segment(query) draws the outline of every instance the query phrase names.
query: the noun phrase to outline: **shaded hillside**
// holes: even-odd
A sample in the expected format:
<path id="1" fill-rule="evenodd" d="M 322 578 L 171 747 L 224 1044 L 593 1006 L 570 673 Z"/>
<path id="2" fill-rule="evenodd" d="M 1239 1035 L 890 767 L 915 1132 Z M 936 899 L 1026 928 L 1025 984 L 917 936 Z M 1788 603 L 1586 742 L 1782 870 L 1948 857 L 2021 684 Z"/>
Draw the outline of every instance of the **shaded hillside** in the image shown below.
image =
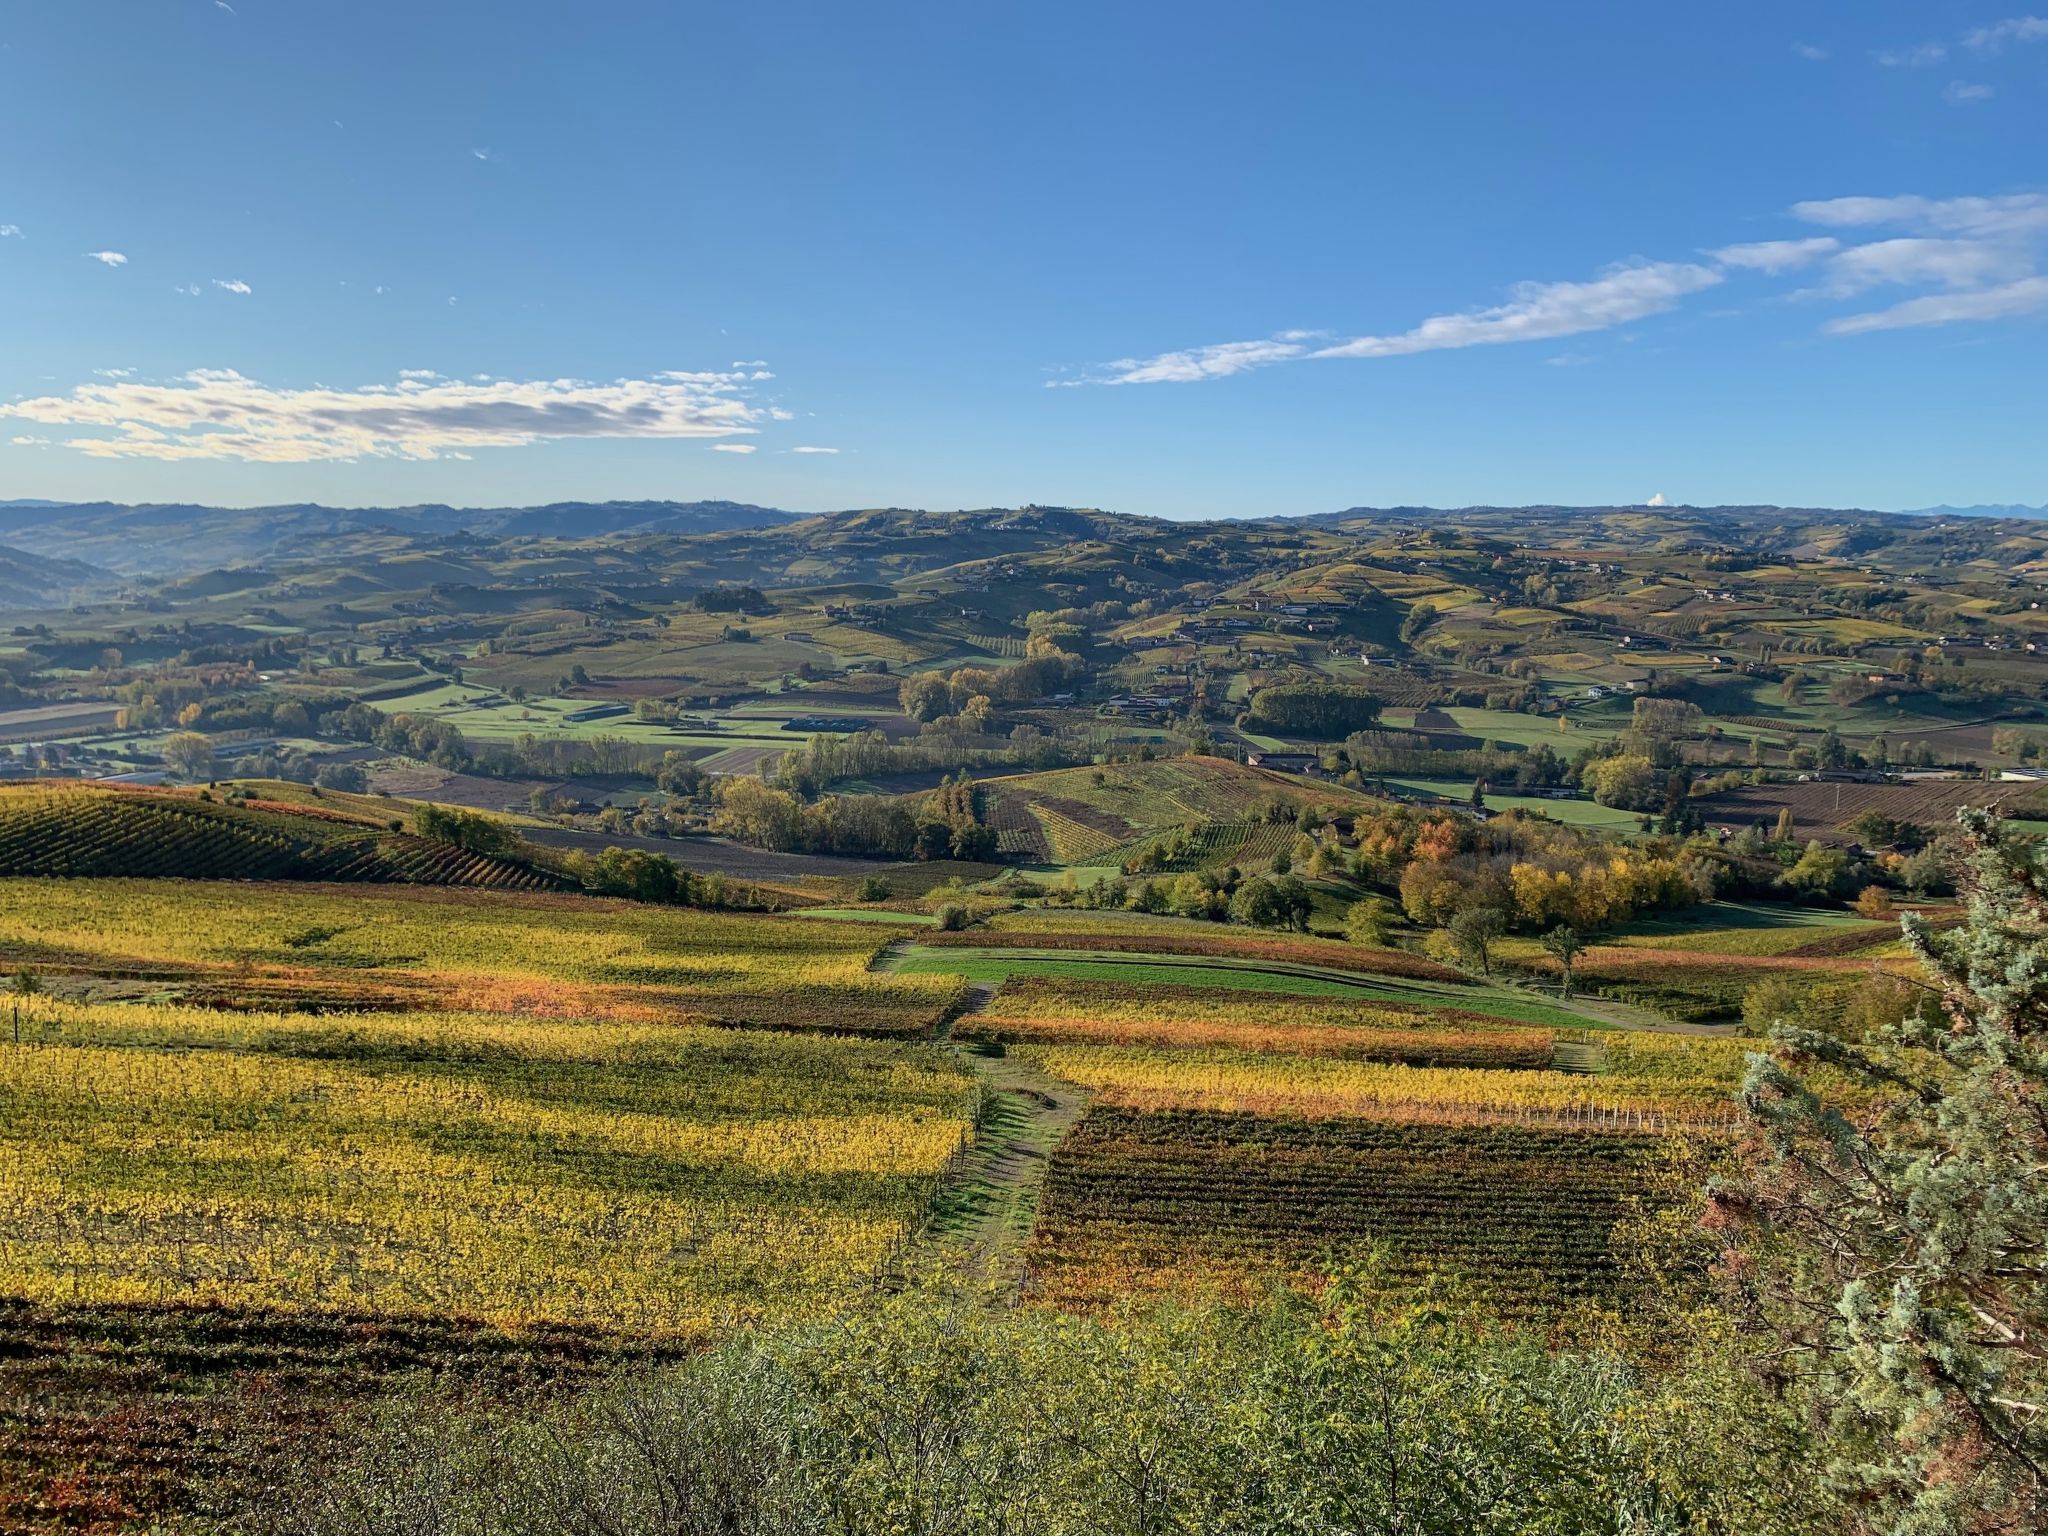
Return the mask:
<path id="1" fill-rule="evenodd" d="M 0 608 L 30 609 L 64 606 L 83 597 L 102 594 L 118 582 L 113 572 L 75 559 L 34 553 L 20 548 L 0 545 Z"/>

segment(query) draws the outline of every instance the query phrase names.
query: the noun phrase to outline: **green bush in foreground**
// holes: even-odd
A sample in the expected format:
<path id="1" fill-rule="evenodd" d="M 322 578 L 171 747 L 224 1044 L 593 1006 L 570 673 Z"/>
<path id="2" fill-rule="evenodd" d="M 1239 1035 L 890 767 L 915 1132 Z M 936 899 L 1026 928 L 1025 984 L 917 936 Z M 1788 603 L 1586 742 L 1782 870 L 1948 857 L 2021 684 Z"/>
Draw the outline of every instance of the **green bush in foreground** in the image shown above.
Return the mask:
<path id="1" fill-rule="evenodd" d="M 1319 1308 L 1292 1302 L 1259 1315 L 1188 1309 L 1110 1325 L 1037 1309 L 1009 1310 L 912 1291 L 839 1323 L 733 1341 L 671 1371 L 622 1379 L 541 1417 L 457 1415 L 422 1398 L 362 1424 L 351 1455 L 279 1494 L 262 1527 L 307 1536 L 389 1536 L 426 1531 L 491 1536 L 656 1532 L 685 1536 L 942 1536 L 1394 1532 L 1425 1536 L 1483 1533 L 1791 1533 L 1827 1528 L 1790 1453 L 1798 1436 L 1730 1372 L 1649 1378 L 1614 1354 L 1564 1352 L 1476 1324 L 1429 1300 L 1384 1319 L 1345 1299 L 1342 1287 Z"/>

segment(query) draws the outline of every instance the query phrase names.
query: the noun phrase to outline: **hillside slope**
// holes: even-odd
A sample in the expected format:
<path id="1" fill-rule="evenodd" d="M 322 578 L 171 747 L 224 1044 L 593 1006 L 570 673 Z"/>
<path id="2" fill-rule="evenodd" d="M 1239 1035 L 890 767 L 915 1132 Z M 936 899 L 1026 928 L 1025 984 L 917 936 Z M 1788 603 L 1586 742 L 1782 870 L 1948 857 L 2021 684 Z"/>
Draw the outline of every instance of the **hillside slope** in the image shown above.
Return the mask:
<path id="1" fill-rule="evenodd" d="M 323 881 L 473 886 L 517 890 L 568 889 L 568 882 L 548 870 L 397 831 L 353 808 L 320 810 L 263 800 L 224 805 L 183 791 L 39 781 L 0 789 L 0 876 L 109 877 Z"/>
<path id="2" fill-rule="evenodd" d="M 999 830 L 1003 851 L 1045 862 L 1070 863 L 1115 862 L 1112 855 L 1129 844 L 1190 823 L 1241 826 L 1256 822 L 1285 826 L 1302 807 L 1335 816 L 1378 804 L 1372 798 L 1337 785 L 1317 783 L 1213 757 L 1187 758 L 1063 769 L 988 779 L 980 784 L 986 818 Z M 1271 812 L 1284 806 L 1285 820 L 1274 823 Z"/>

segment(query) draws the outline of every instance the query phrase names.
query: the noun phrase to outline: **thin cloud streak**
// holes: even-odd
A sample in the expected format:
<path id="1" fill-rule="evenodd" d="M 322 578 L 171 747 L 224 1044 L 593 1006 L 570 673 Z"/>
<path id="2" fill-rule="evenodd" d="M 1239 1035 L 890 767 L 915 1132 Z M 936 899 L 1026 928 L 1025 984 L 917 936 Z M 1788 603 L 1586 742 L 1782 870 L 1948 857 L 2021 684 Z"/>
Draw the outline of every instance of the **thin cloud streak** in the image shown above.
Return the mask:
<path id="1" fill-rule="evenodd" d="M 1606 331 L 1674 310 L 1687 298 L 1743 273 L 1774 277 L 1818 265 L 1821 283 L 1789 298 L 1843 300 L 1885 286 L 1944 288 L 1881 311 L 1840 317 L 1822 326 L 1834 335 L 2032 314 L 2041 243 L 2048 238 L 2048 194 L 2030 193 L 1938 199 L 1915 195 L 1837 197 L 1798 202 L 1788 212 L 1799 222 L 1836 231 L 1868 231 L 1879 238 L 1824 234 L 1733 244 L 1706 251 L 1702 262 L 1634 260 L 1615 264 L 1587 282 L 1522 282 L 1502 304 L 1430 317 L 1405 332 L 1333 340 L 1318 331 L 1288 330 L 1260 339 L 1208 344 L 1113 361 L 1078 377 L 1047 380 L 1045 388 L 1205 382 L 1284 363 L 1341 358 L 1384 358 L 1477 346 L 1548 340 Z M 1583 353 L 1547 359 L 1560 367 L 1582 362 Z"/>
<path id="2" fill-rule="evenodd" d="M 1697 263 L 1637 262 L 1615 265 L 1590 281 L 1517 284 L 1506 304 L 1432 317 L 1405 332 L 1312 345 L 1319 333 L 1291 330 L 1263 340 L 1214 344 L 1110 363 L 1103 375 L 1081 380 L 1052 382 L 1052 387 L 1092 383 L 1113 385 L 1200 382 L 1284 362 L 1313 359 L 1381 358 L 1479 346 L 1554 339 L 1606 329 L 1668 311 L 1687 295 L 1723 282 L 1720 271 Z"/>
<path id="3" fill-rule="evenodd" d="M 2048 311 L 2048 277 L 2034 276 L 1997 287 L 1947 294 L 1930 295 L 1902 302 L 1884 310 L 1844 317 L 1828 322 L 1823 328 L 1828 334 L 1840 336 L 1968 322 L 1980 322 L 2023 317 Z"/>

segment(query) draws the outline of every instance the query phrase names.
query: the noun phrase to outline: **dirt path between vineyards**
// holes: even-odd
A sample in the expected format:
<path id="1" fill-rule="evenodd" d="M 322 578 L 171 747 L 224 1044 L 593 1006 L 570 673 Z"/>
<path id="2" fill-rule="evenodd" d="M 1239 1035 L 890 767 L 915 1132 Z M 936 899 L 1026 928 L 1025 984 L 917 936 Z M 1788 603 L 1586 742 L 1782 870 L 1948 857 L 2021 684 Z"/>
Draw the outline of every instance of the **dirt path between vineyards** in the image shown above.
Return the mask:
<path id="1" fill-rule="evenodd" d="M 981 1129 L 969 1154 L 935 1200 L 930 1217 L 900 1267 L 906 1275 L 933 1263 L 973 1284 L 1015 1293 L 1025 1281 L 1025 1260 L 1052 1154 L 1089 1106 L 1090 1094 L 994 1047 L 961 1047 L 960 1060 L 983 1081 L 988 1093 Z M 993 985 L 973 984 L 960 1014 L 980 1013 L 996 994 Z"/>

